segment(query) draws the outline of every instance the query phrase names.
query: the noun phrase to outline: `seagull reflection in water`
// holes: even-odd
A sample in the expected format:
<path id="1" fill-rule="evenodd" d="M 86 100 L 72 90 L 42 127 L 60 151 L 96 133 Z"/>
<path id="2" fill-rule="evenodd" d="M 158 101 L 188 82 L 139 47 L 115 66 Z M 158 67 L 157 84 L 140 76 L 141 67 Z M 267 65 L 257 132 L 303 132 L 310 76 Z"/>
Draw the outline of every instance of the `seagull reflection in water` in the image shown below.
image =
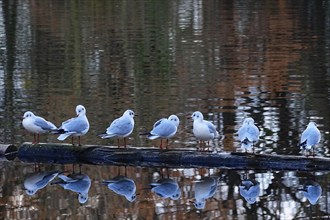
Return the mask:
<path id="1" fill-rule="evenodd" d="M 24 182 L 24 188 L 26 193 L 31 196 L 33 195 L 39 190 L 45 187 L 61 173 L 60 171 L 51 171 L 49 172 L 40 172 L 34 173 L 26 178 Z"/>
<path id="2" fill-rule="evenodd" d="M 79 173 L 80 174 L 71 174 L 67 176 L 62 174 L 58 175 L 59 180 L 53 182 L 52 185 L 57 184 L 61 186 L 65 189 L 78 193 L 78 199 L 80 204 L 86 203 L 88 199 L 88 193 L 91 185 L 91 181 L 89 177 L 87 175 Z"/>
<path id="3" fill-rule="evenodd" d="M 250 204 L 254 204 L 256 201 L 256 200 L 260 193 L 260 184 L 258 181 L 251 179 L 244 179 L 239 186 L 239 192 L 242 197 Z"/>
<path id="4" fill-rule="evenodd" d="M 304 198 L 305 196 L 310 203 L 310 204 L 315 205 L 320 197 L 322 193 L 322 189 L 320 185 L 317 182 L 309 180 L 310 181 L 305 182 L 302 189 L 298 189 L 303 192 Z"/>
<path id="5" fill-rule="evenodd" d="M 164 179 L 160 179 L 156 182 L 151 183 L 150 186 L 152 187 L 151 190 L 153 192 L 157 195 L 163 198 L 169 198 L 173 200 L 175 200 L 179 199 L 181 195 L 181 191 L 177 182 L 172 179 L 166 178 L 162 178 Z"/>
<path id="6" fill-rule="evenodd" d="M 126 176 L 119 175 L 114 178 L 110 180 L 105 180 L 101 183 L 104 185 L 105 185 L 111 190 L 117 194 L 125 197 L 128 201 L 133 202 L 136 198 L 136 186 L 134 181 Z"/>
<path id="7" fill-rule="evenodd" d="M 210 177 L 205 177 L 201 179 L 196 181 L 195 186 L 195 200 L 194 204 L 197 209 L 203 209 L 205 208 L 206 200 L 214 196 L 214 195 L 216 191 L 219 179 L 219 177 L 212 176 Z"/>

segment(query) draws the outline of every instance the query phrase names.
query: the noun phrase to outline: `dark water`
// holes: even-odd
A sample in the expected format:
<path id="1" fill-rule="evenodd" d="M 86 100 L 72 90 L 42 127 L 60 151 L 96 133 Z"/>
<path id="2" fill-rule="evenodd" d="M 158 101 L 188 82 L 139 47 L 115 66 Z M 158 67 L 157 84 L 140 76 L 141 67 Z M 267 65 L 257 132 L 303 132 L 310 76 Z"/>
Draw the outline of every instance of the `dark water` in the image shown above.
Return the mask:
<path id="1" fill-rule="evenodd" d="M 91 127 L 89 133 L 82 138 L 82 144 L 114 145 L 116 140 L 101 140 L 96 134 L 103 132 L 110 122 L 129 108 L 137 113 L 135 130 L 128 141 L 131 146 L 158 146 L 157 142 L 148 141 L 137 134 L 151 128 L 155 120 L 176 113 L 180 118 L 179 130 L 170 147 L 196 147 L 196 141 L 192 134 L 192 122 L 185 117 L 197 110 L 203 112 L 205 118 L 215 123 L 219 133 L 226 137 L 214 143 L 220 151 L 240 151 L 235 134 L 245 117 L 252 116 L 261 131 L 260 141 L 256 147 L 258 153 L 290 154 L 295 155 L 301 154 L 297 146 L 300 135 L 310 120 L 318 124 L 322 137 L 315 151 L 320 156 L 329 157 L 330 101 L 330 7 L 329 1 L 200 1 L 196 0 L 174 1 L 13 1 L 3 0 L 0 5 L 0 142 L 19 145 L 25 141 L 32 141 L 33 137 L 22 128 L 21 117 L 25 111 L 30 110 L 57 124 L 75 115 L 74 109 L 77 104 L 84 104 Z M 0 217 L 6 219 L 20 218 L 43 219 L 47 218 L 76 219 L 233 219 L 268 219 L 319 218 L 329 216 L 328 194 L 329 182 L 329 172 L 302 173 L 290 171 L 245 171 L 205 169 L 160 170 L 150 168 L 128 167 L 125 175 L 135 181 L 138 195 L 136 200 L 131 203 L 106 188 L 100 181 L 115 177 L 118 173 L 125 174 L 124 168 L 82 165 L 82 173 L 88 174 L 92 183 L 87 204 L 79 204 L 76 193 L 68 191 L 56 185 L 49 185 L 30 197 L 22 190 L 24 179 L 35 171 L 34 165 L 17 162 L 1 162 Z M 211 175 L 219 175 L 219 182 L 213 197 L 207 200 L 205 208 L 200 210 L 195 208 L 193 204 L 196 179 Z M 178 181 L 182 194 L 179 200 L 163 199 L 154 195 L 148 188 L 149 183 L 163 175 Z M 260 183 L 260 191 L 254 204 L 250 204 L 239 194 L 239 186 L 244 179 L 253 179 Z M 322 187 L 322 193 L 316 204 L 311 204 L 300 190 L 307 181 L 314 181 Z M 40 170 L 72 170 L 72 166 L 44 165 Z M 42 135 L 41 142 L 59 142 L 54 135 Z"/>

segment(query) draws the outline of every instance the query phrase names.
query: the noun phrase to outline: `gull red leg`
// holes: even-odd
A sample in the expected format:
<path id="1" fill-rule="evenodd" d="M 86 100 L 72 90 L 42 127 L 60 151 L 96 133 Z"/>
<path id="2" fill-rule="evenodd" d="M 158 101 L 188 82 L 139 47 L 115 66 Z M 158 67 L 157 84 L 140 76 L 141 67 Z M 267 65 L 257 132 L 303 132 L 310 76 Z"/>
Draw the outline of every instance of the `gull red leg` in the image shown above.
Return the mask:
<path id="1" fill-rule="evenodd" d="M 163 139 L 160 139 L 160 144 L 159 148 L 163 150 Z"/>

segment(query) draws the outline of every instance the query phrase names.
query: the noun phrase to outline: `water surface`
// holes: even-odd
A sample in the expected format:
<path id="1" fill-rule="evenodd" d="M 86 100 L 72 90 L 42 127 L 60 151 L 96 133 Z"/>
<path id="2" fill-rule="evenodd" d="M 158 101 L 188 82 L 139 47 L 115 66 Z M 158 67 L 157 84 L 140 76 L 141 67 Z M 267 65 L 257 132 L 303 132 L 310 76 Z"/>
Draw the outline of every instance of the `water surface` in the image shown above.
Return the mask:
<path id="1" fill-rule="evenodd" d="M 220 151 L 241 151 L 235 133 L 246 116 L 253 117 L 262 134 L 256 149 L 257 153 L 289 154 L 296 155 L 302 154 L 297 146 L 300 135 L 310 121 L 316 121 L 323 137 L 316 149 L 317 156 L 329 157 L 330 103 L 330 5 L 328 1 L 209 1 L 193 0 L 171 1 L 96 1 L 87 2 L 66 1 L 12 1 L 2 0 L 0 5 L 0 142 L 19 145 L 26 141 L 32 141 L 33 137 L 22 128 L 21 117 L 25 111 L 30 110 L 59 125 L 65 120 L 75 115 L 74 109 L 77 104 L 84 104 L 92 128 L 82 139 L 82 144 L 115 145 L 117 140 L 102 140 L 95 135 L 103 132 L 112 120 L 118 117 L 129 107 L 137 113 L 135 129 L 129 140 L 130 146 L 145 147 L 158 146 L 159 142 L 149 141 L 138 134 L 152 128 L 153 123 L 160 118 L 177 113 L 181 121 L 178 133 L 171 143 L 172 148 L 195 148 L 196 141 L 192 134 L 192 122 L 185 117 L 198 109 L 206 119 L 215 123 L 222 138 L 212 143 Z M 136 201 L 130 203 L 123 197 L 116 195 L 100 184 L 102 180 L 118 175 L 118 167 L 82 165 L 82 172 L 89 176 L 92 183 L 87 204 L 80 205 L 76 194 L 54 185 L 42 189 L 31 197 L 24 193 L 22 185 L 27 175 L 34 172 L 34 164 L 25 164 L 17 162 L 1 162 L 1 217 L 6 219 L 19 218 L 41 218 L 96 219 L 122 218 L 131 219 L 196 219 L 200 218 L 239 219 L 286 219 L 328 216 L 328 172 L 300 173 L 289 171 L 248 171 L 192 169 L 170 170 L 168 175 L 178 181 L 183 193 L 179 200 L 162 199 L 151 194 L 149 185 L 159 171 L 152 168 L 128 167 L 126 174 L 136 182 L 138 194 Z M 208 200 L 204 209 L 196 209 L 191 201 L 194 197 L 194 180 L 214 174 L 219 175 L 219 184 L 213 198 Z M 239 193 L 239 188 L 244 172 L 260 183 L 260 194 L 254 204 L 249 204 Z M 312 206 L 298 189 L 309 179 L 319 183 L 323 190 L 320 199 Z M 42 165 L 41 170 L 72 170 L 71 165 Z M 54 135 L 42 135 L 41 142 L 58 142 Z"/>

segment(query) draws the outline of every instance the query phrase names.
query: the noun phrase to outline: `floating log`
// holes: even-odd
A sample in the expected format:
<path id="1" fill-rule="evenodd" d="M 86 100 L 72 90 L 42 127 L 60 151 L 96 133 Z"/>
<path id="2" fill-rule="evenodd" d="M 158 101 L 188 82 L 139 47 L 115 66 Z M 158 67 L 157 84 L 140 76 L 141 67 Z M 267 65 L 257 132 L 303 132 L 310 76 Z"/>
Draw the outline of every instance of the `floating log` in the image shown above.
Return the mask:
<path id="1" fill-rule="evenodd" d="M 17 147 L 15 145 L 11 144 L 0 144 L 0 161 L 11 160 L 15 159 L 17 154 Z"/>
<path id="2" fill-rule="evenodd" d="M 57 163 L 62 164 L 81 163 L 101 165 L 135 166 L 146 167 L 192 168 L 197 168 L 201 167 L 210 168 L 252 169 L 267 170 L 297 170 L 301 171 L 330 170 L 330 158 L 280 155 L 241 153 L 231 153 L 221 152 L 217 153 L 207 152 L 199 152 L 194 150 L 178 149 L 161 150 L 157 148 L 121 148 L 106 146 L 74 146 L 67 144 L 43 143 L 37 144 L 23 143 L 18 150 L 18 158 L 24 162 L 39 163 Z"/>

